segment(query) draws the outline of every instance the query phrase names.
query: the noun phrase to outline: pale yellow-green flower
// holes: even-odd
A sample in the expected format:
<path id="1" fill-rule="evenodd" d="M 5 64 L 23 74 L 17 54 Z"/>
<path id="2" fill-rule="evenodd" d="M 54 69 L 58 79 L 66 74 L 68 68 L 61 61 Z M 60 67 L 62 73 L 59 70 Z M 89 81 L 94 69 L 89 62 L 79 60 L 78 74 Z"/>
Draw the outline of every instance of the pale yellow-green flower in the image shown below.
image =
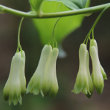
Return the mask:
<path id="1" fill-rule="evenodd" d="M 101 71 L 101 67 L 98 55 L 97 48 L 96 46 L 92 45 L 91 41 L 90 44 L 90 54 L 92 61 L 92 77 L 93 83 L 96 89 L 97 93 L 101 94 L 103 92 L 104 84 L 104 80 L 103 75 Z"/>
<path id="2" fill-rule="evenodd" d="M 80 46 L 79 53 L 79 69 L 76 80 L 74 87 L 73 92 L 77 94 L 81 92 L 85 94 L 86 96 L 90 97 L 92 95 L 93 91 L 94 87 L 93 89 L 93 84 L 92 79 L 90 75 L 89 66 L 89 54 L 87 50 L 87 48 L 85 44 L 81 44 Z"/>
<path id="3" fill-rule="evenodd" d="M 13 103 L 15 106 L 19 101 L 20 105 L 22 103 L 22 99 L 21 94 L 24 94 L 26 90 L 26 85 L 25 72 L 24 74 L 25 68 L 25 55 L 24 51 L 22 51 L 15 53 L 15 54 L 12 59 L 10 71 L 8 79 L 3 90 L 4 98 L 7 100 L 9 100 L 9 104 Z"/>
<path id="4" fill-rule="evenodd" d="M 97 50 L 97 53 L 98 53 L 98 46 L 97 43 L 95 39 L 90 40 L 90 46 L 95 46 Z M 107 80 L 107 76 L 106 73 L 103 67 L 102 67 L 101 63 L 100 64 L 101 73 L 102 73 L 104 80 Z M 100 62 L 100 61 L 99 61 Z"/>
<path id="5" fill-rule="evenodd" d="M 56 74 L 56 62 L 58 54 L 58 50 L 59 49 L 55 48 L 52 49 L 51 45 L 45 45 L 41 53 L 41 56 L 39 61 L 38 66 L 29 83 L 27 89 L 27 93 L 29 93 L 29 92 L 34 94 L 36 95 L 40 93 L 44 96 L 44 95 L 51 94 L 56 94 L 58 90 L 58 84 Z"/>

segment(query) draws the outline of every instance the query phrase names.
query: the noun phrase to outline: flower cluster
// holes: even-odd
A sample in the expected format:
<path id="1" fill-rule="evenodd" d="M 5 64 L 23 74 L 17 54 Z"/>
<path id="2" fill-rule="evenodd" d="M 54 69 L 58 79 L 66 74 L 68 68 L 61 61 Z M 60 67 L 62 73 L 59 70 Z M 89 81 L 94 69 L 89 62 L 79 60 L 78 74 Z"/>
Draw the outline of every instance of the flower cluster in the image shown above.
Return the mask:
<path id="1" fill-rule="evenodd" d="M 42 51 L 38 66 L 29 83 L 27 89 L 27 93 L 29 93 L 29 92 L 34 94 L 36 95 L 40 93 L 44 96 L 44 95 L 51 94 L 49 95 L 54 95 L 56 94 L 58 90 L 58 86 L 56 74 L 56 62 L 58 54 L 58 50 L 59 49 L 55 48 L 52 49 L 51 45 L 45 45 Z"/>
<path id="2" fill-rule="evenodd" d="M 79 54 L 79 69 L 76 80 L 74 87 L 73 92 L 77 94 L 81 92 L 85 94 L 86 96 L 90 97 L 92 95 L 94 88 L 96 89 L 97 93 L 101 94 L 103 92 L 104 84 L 104 80 L 108 79 L 107 78 L 106 74 L 99 60 L 98 53 L 98 48 L 97 43 L 95 39 L 91 39 L 93 40 L 90 40 L 90 54 L 92 62 L 92 75 L 90 75 L 89 66 L 89 52 L 88 52 L 86 44 L 82 44 L 80 45 Z"/>
<path id="3" fill-rule="evenodd" d="M 25 54 L 23 50 L 21 50 L 18 52 L 16 52 L 12 59 L 10 72 L 9 77 L 6 83 L 3 91 L 4 97 L 7 100 L 9 100 L 9 104 L 13 103 L 15 105 L 18 103 L 22 104 L 22 94 L 29 93 L 33 93 L 31 94 L 38 95 L 40 92 L 42 96 L 51 95 L 56 95 L 58 91 L 59 88 L 58 85 L 56 73 L 56 63 L 59 51 L 58 48 L 52 48 L 52 46 L 50 45 L 45 45 L 42 50 L 39 62 L 37 67 L 33 75 L 28 84 L 27 89 L 26 88 L 25 69 Z M 97 43 L 95 39 L 91 39 L 93 40 L 90 40 L 90 44 L 89 51 L 87 49 L 87 45 L 83 43 L 83 44 L 80 45 L 79 52 L 79 69 L 74 87 L 73 92 L 77 94 L 81 92 L 85 94 L 87 97 L 91 97 L 91 96 L 93 93 L 94 89 L 96 89 L 97 93 L 101 94 L 103 92 L 104 84 L 104 80 L 108 79 L 107 78 L 106 74 L 99 60 L 98 52 L 98 48 Z M 90 52 L 90 54 L 92 62 L 92 75 L 90 74 L 89 65 L 89 53 Z"/>
<path id="4" fill-rule="evenodd" d="M 25 68 L 25 54 L 23 50 L 22 51 L 15 53 L 15 54 L 12 59 L 10 72 L 9 77 L 6 83 L 3 91 L 4 97 L 6 100 L 9 100 L 9 104 L 13 103 L 15 106 L 19 101 L 20 105 L 22 103 L 22 99 L 21 94 L 24 94 L 26 91 L 26 82 L 24 70 Z"/>
<path id="5" fill-rule="evenodd" d="M 19 101 L 20 105 L 22 103 L 22 99 L 21 95 L 25 93 L 27 91 L 27 93 L 32 93 L 36 95 L 40 93 L 44 96 L 48 94 L 49 95 L 56 95 L 56 94 L 58 91 L 58 85 L 56 73 L 56 62 L 58 55 L 59 51 L 58 48 L 54 48 L 52 49 L 51 45 L 45 45 L 42 51 L 38 66 L 30 81 L 28 85 L 28 86 L 26 91 L 26 81 L 24 72 L 25 66 L 25 54 L 23 50 L 19 52 L 15 53 L 15 54 L 12 59 L 10 72 L 9 77 L 6 83 L 3 91 L 4 97 L 7 100 L 9 100 L 9 104 L 13 103 L 15 106 Z"/>

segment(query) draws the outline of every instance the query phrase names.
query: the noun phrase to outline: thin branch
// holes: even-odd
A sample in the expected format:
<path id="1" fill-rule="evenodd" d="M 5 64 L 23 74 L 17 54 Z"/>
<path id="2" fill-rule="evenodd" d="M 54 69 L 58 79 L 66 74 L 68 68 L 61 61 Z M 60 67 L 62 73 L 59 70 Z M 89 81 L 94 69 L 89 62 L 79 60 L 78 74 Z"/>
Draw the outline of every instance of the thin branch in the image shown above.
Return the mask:
<path id="1" fill-rule="evenodd" d="M 50 18 L 61 17 L 75 15 L 84 14 L 97 12 L 102 10 L 106 7 L 110 7 L 110 3 L 106 3 L 106 4 L 95 6 L 87 8 L 75 10 L 65 11 L 61 12 L 47 13 L 42 13 L 44 12 L 40 13 L 37 13 L 32 11 L 30 12 L 25 12 L 19 11 L 11 8 L 5 7 L 7 6 L 0 5 L 0 13 L 6 13 L 18 16 L 30 18 Z"/>

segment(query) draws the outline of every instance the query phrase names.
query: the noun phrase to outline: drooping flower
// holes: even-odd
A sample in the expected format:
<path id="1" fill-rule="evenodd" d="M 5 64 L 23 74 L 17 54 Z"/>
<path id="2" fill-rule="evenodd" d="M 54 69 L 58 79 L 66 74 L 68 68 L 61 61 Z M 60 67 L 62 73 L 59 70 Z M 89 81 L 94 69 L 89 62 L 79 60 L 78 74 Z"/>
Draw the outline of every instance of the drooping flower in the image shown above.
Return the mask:
<path id="1" fill-rule="evenodd" d="M 47 63 L 48 63 L 46 66 L 46 68 L 43 76 L 42 85 L 42 90 L 44 94 L 48 94 L 47 93 L 55 95 L 57 93 L 58 89 L 58 85 L 56 75 L 56 61 L 58 54 L 58 49 L 57 48 L 53 48 L 52 52 L 51 53 Z"/>
<path id="2" fill-rule="evenodd" d="M 87 50 L 87 48 L 85 44 L 81 44 L 80 46 L 79 53 L 79 69 L 76 80 L 74 87 L 73 92 L 77 94 L 81 92 L 85 94 L 86 96 L 90 97 L 92 95 L 93 91 L 94 87 L 93 89 L 93 84 L 92 79 L 90 75 L 89 66 L 89 54 Z"/>
<path id="3" fill-rule="evenodd" d="M 21 94 L 24 94 L 26 90 L 26 82 L 24 70 L 25 68 L 25 54 L 23 50 L 22 51 L 15 53 L 15 54 L 12 59 L 10 71 L 8 79 L 3 90 L 3 93 L 5 100 L 9 100 L 9 106 L 12 102 L 15 106 L 19 101 L 20 105 L 22 103 L 22 99 Z"/>
<path id="4" fill-rule="evenodd" d="M 107 80 L 107 76 L 105 71 L 100 62 L 99 60 L 101 72 L 103 76 L 104 80 Z M 95 39 L 91 39 L 93 40 L 90 40 L 90 46 L 95 46 L 97 50 L 97 55 L 98 53 L 98 47 L 97 43 Z"/>
<path id="5" fill-rule="evenodd" d="M 49 45 L 45 45 L 41 53 L 40 59 L 38 65 L 38 66 L 30 81 L 28 84 L 27 90 L 27 94 L 29 92 L 35 94 L 36 95 L 40 93 L 41 92 L 41 88 L 43 77 L 43 76 L 45 69 L 46 64 L 48 61 L 48 59 L 52 50 L 52 47 Z"/>
<path id="6" fill-rule="evenodd" d="M 27 93 L 29 93 L 29 92 L 34 94 L 36 95 L 40 93 L 44 96 L 44 95 L 51 94 L 56 94 L 58 90 L 58 84 L 56 74 L 56 62 L 58 54 L 58 50 L 59 49 L 55 48 L 52 49 L 51 45 L 45 45 L 41 53 L 41 56 L 39 61 L 38 66 L 29 83 L 27 89 Z"/>
<path id="7" fill-rule="evenodd" d="M 26 84 L 25 71 L 25 55 L 24 51 L 20 51 L 22 52 L 19 52 L 19 56 L 21 56 L 20 61 L 20 67 L 21 65 L 20 69 L 21 67 L 20 72 L 20 76 L 21 90 L 22 94 L 25 94 L 26 92 Z"/>
<path id="8" fill-rule="evenodd" d="M 104 84 L 104 79 L 101 71 L 101 67 L 98 55 L 97 48 L 96 46 L 92 45 L 92 42 L 90 42 L 90 54 L 92 61 L 92 69 L 93 67 L 92 72 L 92 77 L 93 83 L 96 89 L 97 93 L 101 94 L 103 92 Z"/>

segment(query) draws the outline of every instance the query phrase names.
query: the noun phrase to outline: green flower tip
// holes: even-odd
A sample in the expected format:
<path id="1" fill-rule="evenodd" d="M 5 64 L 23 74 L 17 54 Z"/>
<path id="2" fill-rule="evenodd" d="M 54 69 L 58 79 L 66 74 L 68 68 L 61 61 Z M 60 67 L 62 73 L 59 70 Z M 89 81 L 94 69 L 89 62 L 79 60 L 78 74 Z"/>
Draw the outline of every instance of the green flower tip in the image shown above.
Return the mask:
<path id="1" fill-rule="evenodd" d="M 24 72 L 25 64 L 25 55 L 24 51 L 22 51 L 15 53 L 15 54 L 12 59 L 10 71 L 8 79 L 3 90 L 4 99 L 9 101 L 9 104 L 13 103 L 15 105 L 19 102 L 21 105 L 22 103 L 22 99 L 21 95 L 25 93 L 26 91 L 26 81 Z"/>
<path id="2" fill-rule="evenodd" d="M 29 92 L 34 94 L 37 95 L 38 95 L 40 92 L 42 96 L 45 96 L 49 94 L 49 95 L 53 95 L 53 94 L 55 95 L 58 91 L 58 84 L 56 74 L 56 61 L 58 56 L 58 52 L 59 52 L 57 48 L 54 48 L 52 49 L 51 45 L 45 45 L 41 53 L 40 59 L 38 65 L 38 66 L 29 83 L 27 89 L 27 93 L 29 93 Z"/>
<path id="3" fill-rule="evenodd" d="M 93 89 L 93 83 L 90 75 L 89 66 L 89 56 L 86 45 L 85 44 L 81 44 L 79 50 L 79 69 L 76 80 L 73 91 L 72 92 L 76 93 L 74 94 L 79 94 L 81 92 L 85 94 L 86 96 L 90 97 L 92 95 L 94 87 Z"/>
<path id="4" fill-rule="evenodd" d="M 100 66 L 101 72 L 103 76 L 104 80 L 107 80 L 107 76 L 105 71 L 103 67 L 102 66 L 101 64 Z"/>

